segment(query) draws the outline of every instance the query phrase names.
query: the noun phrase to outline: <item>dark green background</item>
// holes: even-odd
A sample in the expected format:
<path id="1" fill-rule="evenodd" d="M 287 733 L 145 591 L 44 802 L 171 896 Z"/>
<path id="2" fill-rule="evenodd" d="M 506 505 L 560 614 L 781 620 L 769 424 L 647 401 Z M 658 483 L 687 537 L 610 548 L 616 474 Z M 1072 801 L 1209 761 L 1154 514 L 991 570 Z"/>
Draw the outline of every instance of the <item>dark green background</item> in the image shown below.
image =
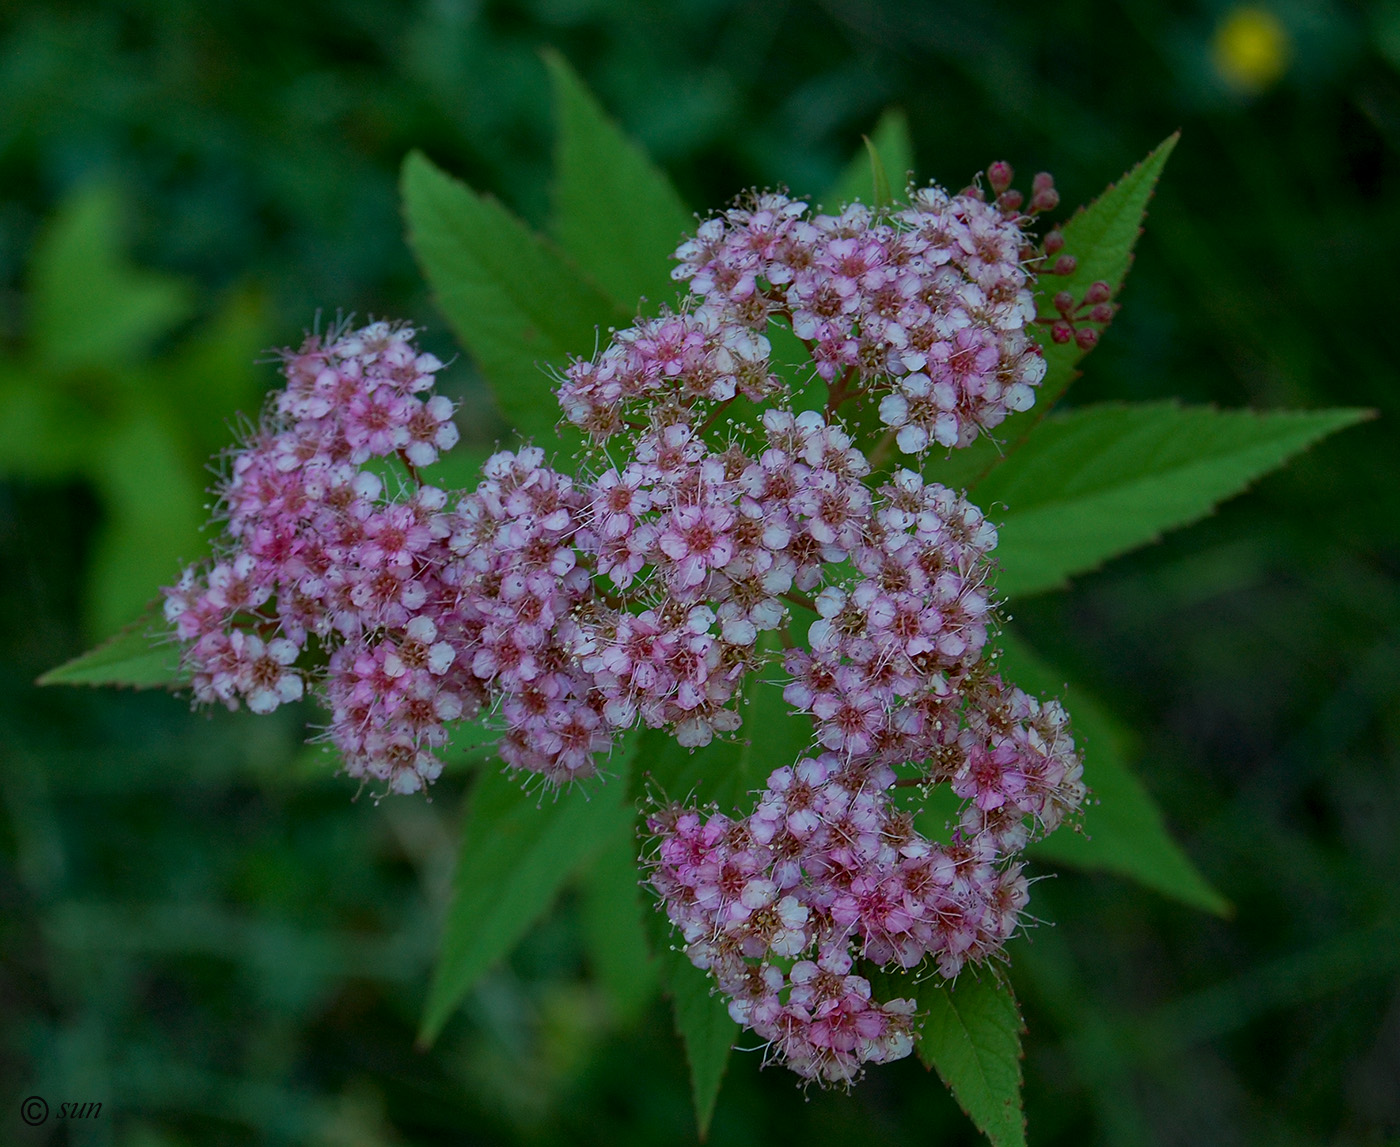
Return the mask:
<path id="1" fill-rule="evenodd" d="M 532 3 L 110 2 L 0 5 L 0 327 L 13 362 L 27 354 L 26 264 L 35 238 L 68 195 L 100 179 L 129 197 L 128 238 L 139 264 L 189 277 L 205 316 L 233 289 L 260 299 L 270 345 L 295 341 L 319 308 L 412 318 L 440 354 L 453 351 L 404 246 L 394 187 L 399 159 L 415 145 L 541 225 L 548 216 L 550 117 L 540 46 L 556 45 L 700 209 L 756 184 L 824 188 L 887 104 L 909 113 L 921 175 L 957 186 L 992 159 L 1055 172 L 1067 204 L 1086 200 L 1175 128 L 1182 129 L 1117 319 L 1072 399 L 1177 397 L 1227 406 L 1371 405 L 1382 418 L 1332 440 L 1199 526 L 1015 611 L 1025 633 L 1077 683 L 1106 699 L 1140 737 L 1139 771 L 1196 862 L 1238 908 L 1233 920 L 1207 918 L 1114 879 L 1067 874 L 1035 886 L 1032 909 L 1045 921 L 1012 954 L 1027 1015 L 1027 1103 L 1032 1144 L 1376 1144 L 1400 1141 L 1400 575 L 1395 284 L 1400 226 L 1400 5 L 1278 4 L 1294 53 L 1281 81 L 1250 97 L 1216 75 L 1208 48 L 1224 4 L 789 2 L 538 0 Z M 81 607 L 103 504 L 84 482 L 11 472 L 0 498 L 0 1142 L 187 1143 L 670 1143 L 693 1138 L 683 1060 L 660 1002 L 632 1023 L 610 1014 L 586 967 L 572 899 L 478 990 L 434 1051 L 412 1050 L 464 786 L 446 777 L 432 800 L 353 801 L 353 785 L 299 761 L 302 714 L 197 716 L 168 696 L 33 689 L 34 676 L 89 644 Z M 850 1095 L 797 1092 L 791 1077 L 737 1054 L 719 1102 L 712 1142 L 973 1142 L 951 1099 L 913 1061 L 876 1071 Z M 105 1103 L 96 1123 L 27 1130 L 17 1111 L 26 1095 Z M 500 435 L 465 360 L 451 370 L 469 443 Z"/>

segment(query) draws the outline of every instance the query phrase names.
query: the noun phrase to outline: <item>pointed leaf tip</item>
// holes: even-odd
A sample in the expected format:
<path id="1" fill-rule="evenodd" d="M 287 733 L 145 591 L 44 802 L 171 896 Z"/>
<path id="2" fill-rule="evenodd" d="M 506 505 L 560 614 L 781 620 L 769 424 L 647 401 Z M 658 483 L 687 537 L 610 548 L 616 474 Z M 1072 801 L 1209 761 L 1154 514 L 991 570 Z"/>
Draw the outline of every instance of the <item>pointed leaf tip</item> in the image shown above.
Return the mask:
<path id="1" fill-rule="evenodd" d="M 146 614 L 94 648 L 44 673 L 35 683 L 40 686 L 58 685 L 123 686 L 139 689 L 156 688 L 176 688 L 188 683 L 188 677 L 179 669 L 180 649 L 169 636 L 155 634 L 164 625 L 159 613 L 153 606 Z"/>
<path id="2" fill-rule="evenodd" d="M 1016 452 L 973 488 L 980 504 L 1006 507 L 996 554 L 1003 569 L 997 584 L 1006 597 L 1022 596 L 1063 586 L 1070 579 L 1211 513 L 1212 509 L 1323 438 L 1369 417 L 1369 411 L 1348 408 L 1316 411 L 1226 411 L 1164 402 L 1137 404 L 1101 403 L 1047 419 Z"/>
<path id="3" fill-rule="evenodd" d="M 451 328 L 476 360 L 507 420 L 524 436 L 551 441 L 562 438 L 561 455 L 567 455 L 576 436 L 569 427 L 560 432 L 558 405 L 546 365 L 560 369 L 574 355 L 592 355 L 600 328 L 630 320 L 631 311 L 622 309 L 555 249 L 500 204 L 440 170 L 419 151 L 407 155 L 402 173 L 402 193 L 409 243 Z"/>
<path id="4" fill-rule="evenodd" d="M 551 49 L 543 53 L 554 88 L 557 128 L 554 232 L 563 251 L 629 315 L 644 297 L 653 309 L 676 298 L 676 286 L 670 275 L 671 256 L 686 234 L 694 229 L 694 219 L 668 178 L 607 114 L 563 56 Z"/>
<path id="5" fill-rule="evenodd" d="M 954 983 L 931 977 L 918 988 L 918 1004 L 926 1015 L 915 1050 L 926 1067 L 936 1070 L 965 1112 L 995 1147 L 1025 1147 L 1026 1133 L 1022 1104 L 1021 1035 L 1025 1029 L 1019 1006 L 1007 980 L 993 968 L 964 971 Z"/>

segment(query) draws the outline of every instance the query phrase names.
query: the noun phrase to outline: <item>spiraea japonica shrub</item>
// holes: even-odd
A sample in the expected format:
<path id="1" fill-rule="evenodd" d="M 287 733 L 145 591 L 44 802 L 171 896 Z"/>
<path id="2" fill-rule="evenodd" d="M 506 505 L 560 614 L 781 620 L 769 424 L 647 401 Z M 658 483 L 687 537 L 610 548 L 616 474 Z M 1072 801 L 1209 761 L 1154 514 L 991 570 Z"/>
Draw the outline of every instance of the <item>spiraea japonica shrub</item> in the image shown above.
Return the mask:
<path id="1" fill-rule="evenodd" d="M 996 162 L 959 193 L 912 181 L 895 195 L 876 145 L 861 199 L 823 205 L 779 191 L 751 192 L 698 222 L 556 61 L 563 124 L 557 244 L 533 235 L 499 207 L 412 155 L 403 176 L 410 240 L 449 320 L 524 436 L 487 457 L 474 482 L 458 490 L 434 477 L 459 438 L 452 401 L 433 390 L 443 366 L 403 323 L 335 324 L 280 356 L 284 382 L 220 470 L 214 550 L 165 588 L 159 616 L 48 676 L 54 681 L 175 685 L 203 703 L 264 712 L 310 697 L 343 772 L 375 796 L 427 790 L 465 731 L 493 740 L 499 765 L 478 776 L 441 958 L 423 1024 L 431 1039 L 471 985 L 578 872 L 620 905 L 657 960 L 688 1049 L 700 1127 L 706 1126 L 736 1037 L 809 1082 L 850 1085 L 868 1066 L 919 1052 L 996 1144 L 1023 1141 L 1019 1094 L 1020 1019 L 1007 973 L 1006 943 L 1026 924 L 1031 859 L 1110 867 L 1207 909 L 1220 900 L 1160 828 L 1124 840 L 1111 802 L 1088 809 L 1098 776 L 1129 802 L 1148 799 L 1120 761 L 1085 737 L 1010 628 L 1006 606 L 1189 521 L 1310 442 L 1356 419 L 1355 411 L 1264 415 L 1162 406 L 1093 406 L 1046 417 L 1111 319 L 1148 198 L 1174 141 L 1164 144 L 1091 207 L 1066 218 L 1048 175 L 1017 191 L 1009 165 Z M 591 860 L 610 848 L 636 859 L 625 879 Z"/>

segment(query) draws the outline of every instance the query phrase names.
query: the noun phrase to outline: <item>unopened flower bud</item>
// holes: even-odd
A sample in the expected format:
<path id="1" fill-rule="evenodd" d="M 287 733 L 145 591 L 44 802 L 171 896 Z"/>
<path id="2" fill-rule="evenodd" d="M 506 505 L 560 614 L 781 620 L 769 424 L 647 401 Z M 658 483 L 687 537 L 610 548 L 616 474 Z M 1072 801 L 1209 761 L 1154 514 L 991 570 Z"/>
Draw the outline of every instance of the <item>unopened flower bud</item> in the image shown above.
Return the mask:
<path id="1" fill-rule="evenodd" d="M 1009 164 L 1003 161 L 998 161 L 989 165 L 987 172 L 988 181 L 993 189 L 999 196 L 1009 188 L 1014 177 L 1013 169 Z"/>
<path id="2" fill-rule="evenodd" d="M 998 205 L 1007 213 L 1013 213 L 1018 212 L 1024 201 L 1024 196 L 1020 191 L 1012 189 L 1002 193 L 997 200 Z"/>
<path id="3" fill-rule="evenodd" d="M 1054 307 L 1060 314 L 1065 315 L 1072 313 L 1076 306 L 1076 302 L 1072 293 L 1068 291 L 1060 291 L 1054 296 L 1053 303 Z"/>
<path id="4" fill-rule="evenodd" d="M 1067 322 L 1056 322 L 1051 329 L 1051 336 L 1053 341 L 1058 344 L 1067 344 L 1074 336 L 1074 330 Z"/>
<path id="5" fill-rule="evenodd" d="M 1042 212 L 1054 210 L 1059 205 L 1059 194 L 1053 187 L 1034 192 L 1031 202 L 1031 212 Z"/>
<path id="6" fill-rule="evenodd" d="M 1093 308 L 1090 313 L 1090 318 L 1092 322 L 1104 324 L 1110 322 L 1114 314 L 1115 310 L 1114 306 L 1109 303 L 1101 303 Z"/>
<path id="7" fill-rule="evenodd" d="M 1095 305 L 1108 302 L 1112 292 L 1110 284 L 1103 280 L 1097 280 L 1088 287 L 1085 296 L 1085 302 L 1091 305 Z"/>
<path id="8" fill-rule="evenodd" d="M 1052 255 L 1057 253 L 1063 249 L 1065 242 L 1063 234 L 1057 230 L 1047 233 L 1044 239 L 1043 246 L 1044 250 L 1047 255 Z"/>
<path id="9" fill-rule="evenodd" d="M 1068 276 L 1075 272 L 1077 265 L 1077 261 L 1074 255 L 1061 255 L 1057 259 L 1052 268 L 1051 274 L 1062 276 Z"/>
<path id="10" fill-rule="evenodd" d="M 1097 331 L 1092 328 L 1085 327 L 1078 330 L 1075 334 L 1075 341 L 1080 348 L 1087 351 L 1093 348 L 1097 343 L 1099 336 Z"/>

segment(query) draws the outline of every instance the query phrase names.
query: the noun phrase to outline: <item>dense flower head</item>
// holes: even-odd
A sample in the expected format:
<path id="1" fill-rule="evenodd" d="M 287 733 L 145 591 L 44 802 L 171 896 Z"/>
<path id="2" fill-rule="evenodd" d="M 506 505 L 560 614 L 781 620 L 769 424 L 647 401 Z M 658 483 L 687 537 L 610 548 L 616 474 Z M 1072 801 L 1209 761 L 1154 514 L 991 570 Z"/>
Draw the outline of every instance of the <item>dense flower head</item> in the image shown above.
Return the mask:
<path id="1" fill-rule="evenodd" d="M 213 557 L 166 590 L 165 615 L 181 643 L 196 700 L 266 713 L 311 693 L 330 715 L 324 731 L 350 775 L 394 793 L 419 792 L 439 776 L 454 723 L 479 718 L 499 732 L 499 756 L 510 768 L 560 787 L 594 776 L 630 729 L 662 729 L 691 751 L 736 734 L 756 674 L 779 678 L 785 703 L 811 723 L 811 737 L 799 760 L 766 762 L 770 776 L 746 813 L 670 804 L 650 810 L 646 877 L 693 961 L 728 999 L 732 1017 L 762 1038 L 770 1057 L 821 1083 L 852 1081 L 866 1064 L 908 1055 L 917 1029 L 912 1000 L 876 998 L 870 970 L 928 968 L 947 979 L 998 956 L 1028 900 L 1020 852 L 1082 806 L 1081 764 L 1062 708 L 1004 682 L 986 651 L 997 624 L 993 581 L 996 528 L 967 497 L 921 474 L 926 453 L 966 445 L 1031 403 L 1046 366 L 1028 325 L 1037 320 L 1027 214 L 1003 164 L 988 172 L 996 197 L 915 188 L 902 206 L 819 214 L 782 194 L 762 193 L 703 223 L 675 254 L 687 292 L 674 308 L 639 320 L 557 377 L 562 420 L 583 430 L 586 445 L 570 469 L 533 444 L 491 455 L 474 490 L 443 491 L 420 473 L 458 440 L 451 400 L 431 392 L 442 363 L 417 349 L 412 328 L 380 322 L 314 336 L 281 357 L 286 382 L 228 462 L 216 493 L 224 527 Z M 916 794 L 947 784 L 962 806 L 946 840 L 917 820 Z M 806 350 L 806 370 L 774 360 L 773 324 L 785 325 Z M 1058 325 L 1106 321 L 1095 293 L 1083 303 L 1057 299 Z M 883 439 L 864 447 L 871 420 L 841 414 L 854 401 L 880 420 Z M 1031 213 L 1053 206 L 1053 188 L 1038 176 Z"/>
<path id="2" fill-rule="evenodd" d="M 625 431 L 628 411 L 666 396 L 687 403 L 727 403 L 740 394 L 756 402 L 785 392 L 768 337 L 770 326 L 781 321 L 804 343 L 813 371 L 837 394 L 866 396 L 905 454 L 966 445 L 1013 413 L 1030 407 L 1047 368 L 1039 346 L 1027 332 L 1036 315 L 1032 250 L 1018 196 L 1004 194 L 990 202 L 976 187 L 952 196 L 935 186 L 912 190 L 906 205 L 875 210 L 855 203 L 835 215 L 813 214 L 806 203 L 767 192 L 706 221 L 677 249 L 674 276 L 689 287 L 679 311 L 641 322 L 615 338 L 595 359 L 575 362 L 567 369 L 559 395 L 565 416 L 598 442 Z"/>
<path id="3" fill-rule="evenodd" d="M 886 759 L 918 759 L 882 748 L 828 750 L 775 769 L 746 818 L 671 805 L 655 811 L 647 823 L 656 840 L 649 877 L 692 962 L 709 972 L 728 999 L 731 1016 L 764 1039 L 769 1054 L 805 1077 L 830 1082 L 850 1081 L 864 1064 L 906 1055 L 911 1046 L 912 1000 L 875 1001 L 869 980 L 851 972 L 858 964 L 912 969 L 931 961 L 945 979 L 995 956 L 1017 927 L 1029 893 L 1018 855 L 1032 836 L 1048 830 L 1083 801 L 1082 767 L 1057 704 L 1043 705 L 996 676 L 979 670 L 957 696 L 943 699 L 939 733 L 929 737 L 929 759 L 916 778 L 926 784 L 949 779 L 965 807 L 947 843 L 936 843 L 917 830 L 912 812 L 895 799 L 898 776 Z"/>

